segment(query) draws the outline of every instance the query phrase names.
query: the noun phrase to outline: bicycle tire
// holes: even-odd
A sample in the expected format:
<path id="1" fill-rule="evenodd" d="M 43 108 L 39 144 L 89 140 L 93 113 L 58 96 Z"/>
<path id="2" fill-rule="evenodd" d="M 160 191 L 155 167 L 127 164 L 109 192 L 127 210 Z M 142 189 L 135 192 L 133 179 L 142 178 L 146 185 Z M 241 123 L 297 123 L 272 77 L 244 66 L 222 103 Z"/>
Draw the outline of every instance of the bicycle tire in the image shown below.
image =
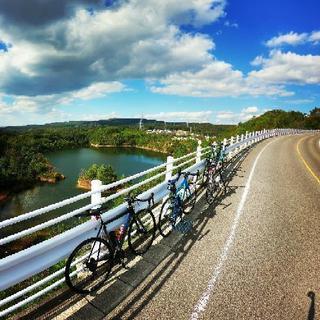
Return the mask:
<path id="1" fill-rule="evenodd" d="M 201 175 L 200 182 L 200 186 L 201 188 L 206 186 L 206 185 L 208 181 L 208 170 L 205 169 L 207 168 L 205 168 L 202 173 Z"/>
<path id="2" fill-rule="evenodd" d="M 206 200 L 209 205 L 213 204 L 217 198 L 221 190 L 221 188 L 220 183 L 216 181 L 218 175 L 221 180 L 221 176 L 220 173 L 216 176 L 217 177 L 213 176 L 209 178 L 206 190 Z"/>
<path id="3" fill-rule="evenodd" d="M 76 293 L 85 294 L 91 293 L 101 287 L 108 277 L 112 268 L 113 262 L 113 250 L 108 241 L 98 237 L 90 238 L 80 243 L 73 251 L 67 259 L 65 271 L 65 279 L 68 286 Z M 88 254 L 90 255 L 81 261 L 80 257 Z M 72 274 L 81 269 L 76 276 Z M 103 263 L 99 265 L 99 260 Z M 94 253 L 97 256 L 93 257 Z M 77 264 L 77 260 L 80 260 Z"/>
<path id="4" fill-rule="evenodd" d="M 135 213 L 131 220 L 129 227 L 128 234 L 128 244 L 130 249 L 133 253 L 137 255 L 141 255 L 145 253 L 149 249 L 152 244 L 155 237 L 156 229 L 156 223 L 155 218 L 151 210 L 142 210 Z"/>
<path id="5" fill-rule="evenodd" d="M 159 231 L 162 237 L 168 237 L 169 235 L 172 231 L 175 225 L 175 223 L 173 215 L 174 206 L 172 203 L 172 199 L 168 197 L 162 205 L 159 217 L 159 221 L 158 225 Z"/>

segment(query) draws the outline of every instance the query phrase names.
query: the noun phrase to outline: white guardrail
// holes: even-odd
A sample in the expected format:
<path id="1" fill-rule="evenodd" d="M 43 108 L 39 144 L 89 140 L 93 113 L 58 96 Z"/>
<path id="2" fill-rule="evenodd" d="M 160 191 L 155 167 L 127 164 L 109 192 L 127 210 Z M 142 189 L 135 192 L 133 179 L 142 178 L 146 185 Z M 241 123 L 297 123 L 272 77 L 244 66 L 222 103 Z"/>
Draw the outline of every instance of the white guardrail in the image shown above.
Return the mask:
<path id="1" fill-rule="evenodd" d="M 156 203 L 160 202 L 168 193 L 167 182 L 172 176 L 172 170 L 190 164 L 187 170 L 193 172 L 204 169 L 204 161 L 200 158 L 210 152 L 210 147 L 202 148 L 200 140 L 197 151 L 176 159 L 168 155 L 166 163 L 107 185 L 102 185 L 101 181 L 97 180 L 92 181 L 92 190 L 82 194 L 45 207 L 10 219 L 0 222 L 0 229 L 50 212 L 81 200 L 91 197 L 91 203 L 43 223 L 0 239 L 0 246 L 29 235 L 35 232 L 57 224 L 89 209 L 95 208 L 105 203 L 163 176 L 165 177 L 163 182 L 142 193 L 140 197 L 148 197 L 153 191 Z M 98 221 L 90 220 L 40 243 L 6 257 L 0 260 L 0 290 L 5 290 L 51 267 L 67 257 L 80 242 L 90 237 L 96 236 Z M 0 301 L 0 308 L 7 307 L 0 311 L 0 318 L 12 312 L 52 290 L 64 282 L 64 267 L 37 282 L 5 298 Z M 288 129 L 274 129 L 247 133 L 243 135 L 224 140 L 225 151 L 230 159 L 241 150 L 258 141 L 274 136 L 302 133 L 302 130 Z M 102 197 L 102 192 L 157 171 L 162 168 L 164 171 L 107 197 Z M 102 214 L 103 219 L 109 219 L 127 211 L 126 202 Z M 108 230 L 118 229 L 127 217 L 123 216 L 108 225 Z M 136 205 L 136 210 L 144 208 L 146 204 L 140 203 Z M 26 298 L 23 296 L 32 292 L 36 292 Z M 54 279 L 58 280 L 52 283 Z"/>

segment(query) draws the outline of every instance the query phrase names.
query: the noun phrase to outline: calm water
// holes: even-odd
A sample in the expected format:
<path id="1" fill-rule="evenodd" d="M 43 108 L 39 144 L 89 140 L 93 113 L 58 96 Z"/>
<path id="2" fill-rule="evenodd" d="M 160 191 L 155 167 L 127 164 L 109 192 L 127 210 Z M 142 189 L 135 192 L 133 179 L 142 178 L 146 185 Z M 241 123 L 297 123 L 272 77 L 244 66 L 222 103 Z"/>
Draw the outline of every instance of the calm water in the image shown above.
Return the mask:
<path id="1" fill-rule="evenodd" d="M 84 192 L 84 191 L 76 188 L 77 179 L 82 168 L 87 168 L 94 163 L 111 165 L 119 176 L 123 175 L 127 176 L 153 167 L 165 161 L 165 156 L 159 153 L 131 148 L 106 148 L 96 149 L 84 148 L 80 149 L 64 150 L 51 153 L 46 155 L 49 160 L 57 169 L 57 171 L 65 175 L 66 179 L 55 184 L 45 184 L 34 187 L 33 189 L 27 190 L 15 196 L 8 202 L 0 208 L 0 221 L 34 210 Z M 71 210 L 79 206 L 78 202 L 76 205 L 71 205 L 63 209 L 56 210 L 55 215 Z M 82 204 L 89 203 L 86 199 Z"/>

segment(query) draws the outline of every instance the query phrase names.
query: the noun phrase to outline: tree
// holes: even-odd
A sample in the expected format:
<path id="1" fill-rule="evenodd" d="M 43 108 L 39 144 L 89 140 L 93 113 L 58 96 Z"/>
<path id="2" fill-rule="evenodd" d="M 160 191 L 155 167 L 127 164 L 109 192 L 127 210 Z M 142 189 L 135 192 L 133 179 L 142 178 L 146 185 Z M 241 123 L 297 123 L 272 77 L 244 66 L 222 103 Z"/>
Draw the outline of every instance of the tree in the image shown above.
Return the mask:
<path id="1" fill-rule="evenodd" d="M 97 179 L 102 181 L 104 185 L 105 184 L 108 184 L 117 181 L 117 175 L 114 170 L 110 165 L 103 165 L 93 164 L 87 169 L 86 170 L 82 169 L 80 173 L 79 179 L 82 180 L 93 180 Z"/>

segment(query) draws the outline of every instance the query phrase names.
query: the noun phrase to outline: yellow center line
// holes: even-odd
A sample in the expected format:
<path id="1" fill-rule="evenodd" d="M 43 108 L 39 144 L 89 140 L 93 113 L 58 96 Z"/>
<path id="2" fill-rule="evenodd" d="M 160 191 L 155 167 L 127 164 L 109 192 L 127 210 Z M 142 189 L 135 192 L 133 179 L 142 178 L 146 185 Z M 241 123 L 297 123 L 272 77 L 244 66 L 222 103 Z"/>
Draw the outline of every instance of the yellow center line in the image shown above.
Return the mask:
<path id="1" fill-rule="evenodd" d="M 300 151 L 299 146 L 302 140 L 306 139 L 306 137 L 305 137 L 301 139 L 300 139 L 297 144 L 296 146 L 297 152 L 305 166 L 311 174 L 316 180 L 320 185 L 320 178 L 316 175 L 308 164 L 303 157 Z"/>

